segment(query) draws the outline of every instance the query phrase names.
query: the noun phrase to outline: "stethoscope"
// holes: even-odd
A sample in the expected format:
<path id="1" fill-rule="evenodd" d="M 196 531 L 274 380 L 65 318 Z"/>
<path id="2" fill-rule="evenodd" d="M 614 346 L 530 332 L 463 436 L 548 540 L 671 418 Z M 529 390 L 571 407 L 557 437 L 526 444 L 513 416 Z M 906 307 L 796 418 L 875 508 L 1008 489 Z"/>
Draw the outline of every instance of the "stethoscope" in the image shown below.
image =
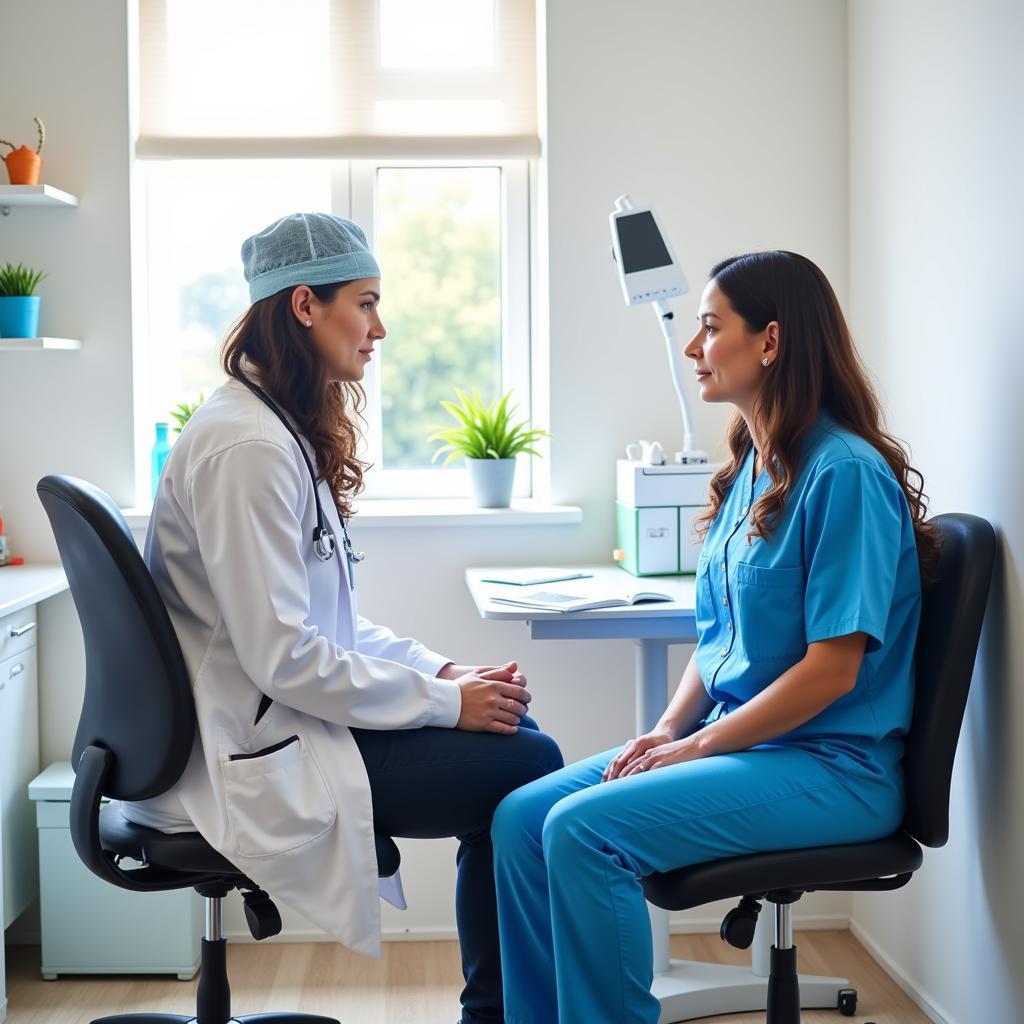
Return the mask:
<path id="1" fill-rule="evenodd" d="M 313 533 L 313 547 L 318 558 L 324 562 L 331 559 L 336 549 L 336 539 L 330 528 L 326 523 L 318 491 L 316 475 L 311 461 L 299 436 L 281 409 L 262 389 L 247 379 L 243 379 L 243 383 L 262 401 L 272 410 L 296 441 L 304 460 L 311 479 L 316 508 L 317 523 Z M 350 586 L 354 586 L 354 566 L 365 558 L 365 553 L 353 550 L 346 524 L 345 517 L 340 517 L 343 538 L 342 542 L 348 563 Z"/>

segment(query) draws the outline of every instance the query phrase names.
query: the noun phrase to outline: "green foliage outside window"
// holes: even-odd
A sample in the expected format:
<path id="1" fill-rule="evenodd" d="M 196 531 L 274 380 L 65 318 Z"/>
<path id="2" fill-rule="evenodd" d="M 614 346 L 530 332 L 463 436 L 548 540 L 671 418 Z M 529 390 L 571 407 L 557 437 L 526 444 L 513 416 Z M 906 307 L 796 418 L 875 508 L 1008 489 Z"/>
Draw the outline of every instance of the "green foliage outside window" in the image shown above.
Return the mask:
<path id="1" fill-rule="evenodd" d="M 501 388 L 500 172 L 496 168 L 392 169 L 379 171 L 379 258 L 383 271 L 381 315 L 389 336 L 381 343 L 384 468 L 420 468 L 431 466 L 431 447 L 426 440 L 442 400 L 449 398 L 455 386 L 493 394 Z"/>

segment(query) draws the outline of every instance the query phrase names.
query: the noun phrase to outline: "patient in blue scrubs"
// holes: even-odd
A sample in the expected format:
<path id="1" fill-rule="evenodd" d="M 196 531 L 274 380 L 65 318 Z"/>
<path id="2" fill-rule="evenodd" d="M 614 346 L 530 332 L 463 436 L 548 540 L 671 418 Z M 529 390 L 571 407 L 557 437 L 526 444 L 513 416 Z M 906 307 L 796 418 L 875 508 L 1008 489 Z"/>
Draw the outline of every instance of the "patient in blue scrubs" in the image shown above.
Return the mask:
<path id="1" fill-rule="evenodd" d="M 727 433 L 730 456 L 711 480 L 708 510 L 696 525 L 704 540 L 696 577 L 697 645 L 668 708 L 652 732 L 530 783 L 503 799 L 492 824 L 507 1024 L 656 1024 L 660 1006 L 650 992 L 653 974 L 650 926 L 640 879 L 651 873 L 752 852 L 866 841 L 894 832 L 904 815 L 904 788 L 900 762 L 913 702 L 915 642 L 922 592 L 938 561 L 938 531 L 926 523 L 922 481 L 900 444 L 882 427 L 879 404 L 855 350 L 834 292 L 818 266 L 793 252 L 771 251 L 729 259 L 714 267 L 699 306 L 699 328 L 687 345 L 704 402 L 730 402 L 737 410 Z"/>

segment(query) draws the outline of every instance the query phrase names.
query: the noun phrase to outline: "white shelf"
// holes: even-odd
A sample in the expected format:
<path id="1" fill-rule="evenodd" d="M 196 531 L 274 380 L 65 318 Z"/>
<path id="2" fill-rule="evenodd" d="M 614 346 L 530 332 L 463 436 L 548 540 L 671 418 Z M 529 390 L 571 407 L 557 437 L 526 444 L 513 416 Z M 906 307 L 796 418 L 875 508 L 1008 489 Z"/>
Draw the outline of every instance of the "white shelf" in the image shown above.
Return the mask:
<path id="1" fill-rule="evenodd" d="M 79 202 L 78 197 L 49 185 L 0 185 L 0 208 L 6 208 L 14 206 L 78 206 Z"/>
<path id="2" fill-rule="evenodd" d="M 81 348 L 81 341 L 76 339 L 43 337 L 39 338 L 0 338 L 0 351 L 61 350 L 77 350 Z"/>

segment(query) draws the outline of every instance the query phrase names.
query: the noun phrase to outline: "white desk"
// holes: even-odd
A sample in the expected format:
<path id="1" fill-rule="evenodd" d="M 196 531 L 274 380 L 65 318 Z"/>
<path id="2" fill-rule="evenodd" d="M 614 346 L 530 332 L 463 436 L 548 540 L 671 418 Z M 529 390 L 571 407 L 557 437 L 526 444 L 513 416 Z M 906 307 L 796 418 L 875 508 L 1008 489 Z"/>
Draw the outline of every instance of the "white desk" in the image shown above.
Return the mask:
<path id="1" fill-rule="evenodd" d="M 689 575 L 634 578 L 617 566 L 580 566 L 594 578 L 546 584 L 542 588 L 583 594 L 592 589 L 653 590 L 673 595 L 674 601 L 573 613 L 541 611 L 492 602 L 491 596 L 542 589 L 481 582 L 481 577 L 500 575 L 502 566 L 467 569 L 465 580 L 480 614 L 484 619 L 527 622 L 532 639 L 631 639 L 635 646 L 636 734 L 652 729 L 665 707 L 669 643 L 695 643 L 695 578 Z M 690 1020 L 706 1016 L 766 1009 L 772 926 L 770 905 L 759 915 L 750 968 L 669 959 L 669 913 L 648 904 L 652 925 L 655 978 L 651 989 L 662 1005 L 660 1024 Z M 847 979 L 799 976 L 802 1007 L 836 1007 L 839 989 L 850 986 Z"/>
<path id="2" fill-rule="evenodd" d="M 633 640 L 636 650 L 636 704 L 635 727 L 640 734 L 653 727 L 664 709 L 668 666 L 667 651 L 669 643 L 696 643 L 694 618 L 695 581 L 693 576 L 672 576 L 635 578 L 615 566 L 589 566 L 582 569 L 593 574 L 593 579 L 562 581 L 537 587 L 481 583 L 480 576 L 500 575 L 500 568 L 467 569 L 466 581 L 481 616 L 486 619 L 503 619 L 528 622 L 534 639 L 592 639 L 625 638 Z M 595 589 L 625 590 L 648 589 L 672 595 L 675 601 L 573 613 L 535 611 L 492 602 L 489 597 L 496 594 L 510 597 L 537 589 L 552 589 L 561 593 L 584 594 Z"/>
<path id="3" fill-rule="evenodd" d="M 38 688 L 36 666 L 37 632 L 36 604 L 69 588 L 61 565 L 0 566 L 0 922 L 5 928 L 38 893 L 38 862 L 33 808 L 26 788 L 39 769 Z M 6 993 L 4 973 L 4 947 L 0 941 L 0 1023 L 6 1016 Z"/>

